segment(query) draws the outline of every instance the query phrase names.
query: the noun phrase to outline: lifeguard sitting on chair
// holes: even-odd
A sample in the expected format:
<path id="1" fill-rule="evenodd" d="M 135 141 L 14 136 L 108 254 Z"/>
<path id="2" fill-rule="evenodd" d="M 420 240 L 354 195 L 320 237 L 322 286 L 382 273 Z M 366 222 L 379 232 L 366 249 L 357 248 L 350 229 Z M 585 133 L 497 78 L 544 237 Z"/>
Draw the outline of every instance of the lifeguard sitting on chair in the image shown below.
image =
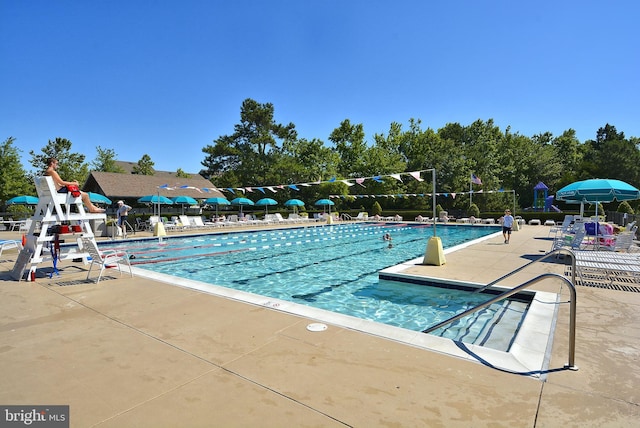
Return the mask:
<path id="1" fill-rule="evenodd" d="M 48 176 L 52 177 L 58 193 L 67 193 L 68 191 L 67 186 L 77 186 L 80 184 L 76 181 L 72 182 L 64 181 L 57 172 L 56 169 L 58 166 L 58 160 L 55 158 L 48 158 L 48 166 L 44 174 Z M 106 211 L 104 209 L 97 207 L 91 202 L 88 194 L 84 192 L 81 192 L 81 197 L 84 204 L 88 209 L 90 213 L 103 213 Z"/>

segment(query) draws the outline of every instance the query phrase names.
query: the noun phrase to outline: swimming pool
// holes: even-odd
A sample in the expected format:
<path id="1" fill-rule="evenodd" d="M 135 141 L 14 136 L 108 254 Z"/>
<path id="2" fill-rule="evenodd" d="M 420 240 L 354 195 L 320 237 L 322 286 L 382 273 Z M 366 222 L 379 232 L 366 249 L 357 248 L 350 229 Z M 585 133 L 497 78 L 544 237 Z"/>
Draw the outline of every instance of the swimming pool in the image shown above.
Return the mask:
<path id="1" fill-rule="evenodd" d="M 433 234 L 432 228 L 424 225 L 359 223 L 343 225 L 327 225 L 284 229 L 235 232 L 170 238 L 162 240 L 129 241 L 124 248 L 129 252 L 133 265 L 147 270 L 313 307 L 415 331 L 419 331 L 487 300 L 487 295 L 455 289 L 379 280 L 378 273 L 383 269 L 423 255 L 428 240 Z M 461 322 L 433 333 L 452 339 L 507 351 L 527 310 L 528 301 L 512 299 L 494 305 Z M 437 233 L 446 248 L 499 232 L 497 227 L 460 226 L 440 226 Z M 391 242 L 381 239 L 387 233 L 391 235 Z"/>

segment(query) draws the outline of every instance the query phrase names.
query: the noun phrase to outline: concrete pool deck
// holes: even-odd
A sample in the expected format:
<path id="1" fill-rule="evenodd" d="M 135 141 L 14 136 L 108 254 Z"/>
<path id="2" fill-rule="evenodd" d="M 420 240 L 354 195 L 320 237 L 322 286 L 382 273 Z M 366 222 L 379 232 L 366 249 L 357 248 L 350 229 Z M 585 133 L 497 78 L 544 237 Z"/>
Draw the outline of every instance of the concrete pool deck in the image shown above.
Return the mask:
<path id="1" fill-rule="evenodd" d="M 61 276 L 20 283 L 7 279 L 17 252 L 3 252 L 0 273 L 2 308 L 0 312 L 0 404 L 70 404 L 71 427 L 276 426 L 498 426 L 521 427 L 589 426 L 635 427 L 640 417 L 640 293 L 578 287 L 576 361 L 579 371 L 563 370 L 568 354 L 568 304 L 560 305 L 548 370 L 543 380 L 502 371 L 483 364 L 409 346 L 390 340 L 333 325 L 323 332 L 310 332 L 306 327 L 315 320 L 142 278 L 108 273 L 116 279 L 103 280 L 99 285 L 82 282 L 87 272 L 81 263 L 64 263 Z M 503 244 L 501 235 L 447 254 L 445 266 L 411 266 L 412 274 L 480 283 L 491 282 L 549 250 L 548 226 L 526 226 L 514 233 L 510 245 Z M 563 265 L 552 263 L 539 263 L 500 284 L 513 286 L 544 272 L 564 272 Z M 561 302 L 567 302 L 568 292 L 559 282 L 548 281 L 532 288 L 557 293 L 562 287 Z M 8 232 L 0 232 L 2 240 L 19 237 Z"/>

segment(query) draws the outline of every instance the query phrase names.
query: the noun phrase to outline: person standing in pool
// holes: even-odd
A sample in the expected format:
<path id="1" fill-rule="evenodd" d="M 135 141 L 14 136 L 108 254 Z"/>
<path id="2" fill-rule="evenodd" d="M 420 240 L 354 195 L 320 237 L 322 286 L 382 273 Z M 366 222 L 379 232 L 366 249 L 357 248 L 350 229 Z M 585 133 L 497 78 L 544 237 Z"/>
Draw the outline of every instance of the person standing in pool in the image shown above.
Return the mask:
<path id="1" fill-rule="evenodd" d="M 514 223 L 514 218 L 511 214 L 510 210 L 506 209 L 508 210 L 505 210 L 505 214 L 502 220 L 502 231 L 504 239 L 504 244 L 509 244 L 510 238 L 512 231 L 513 221 Z"/>
<path id="2" fill-rule="evenodd" d="M 126 232 L 126 226 L 125 222 L 127 221 L 128 214 L 132 207 L 127 205 L 121 199 L 116 203 L 118 204 L 117 215 L 117 224 L 122 230 L 123 237 L 126 237 L 127 233 Z"/>

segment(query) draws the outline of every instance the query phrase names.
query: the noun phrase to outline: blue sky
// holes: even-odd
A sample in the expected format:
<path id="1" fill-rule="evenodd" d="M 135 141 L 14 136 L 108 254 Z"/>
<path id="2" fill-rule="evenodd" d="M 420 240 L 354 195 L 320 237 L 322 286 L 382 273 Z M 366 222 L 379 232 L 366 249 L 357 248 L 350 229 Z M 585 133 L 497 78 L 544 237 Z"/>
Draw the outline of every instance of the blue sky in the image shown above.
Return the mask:
<path id="1" fill-rule="evenodd" d="M 547 131 L 557 135 L 572 127 L 581 141 L 595 138 L 597 130 L 608 122 L 627 135 L 640 137 L 640 38 L 637 32 L 640 8 L 638 1 L 446 1 L 313 0 L 253 1 L 154 1 L 120 0 L 100 1 L 0 0 L 0 139 L 15 137 L 27 170 L 30 149 L 39 152 L 51 138 L 62 137 L 72 141 L 72 151 L 85 153 L 88 162 L 96 158 L 96 146 L 115 150 L 120 160 L 137 162 L 145 153 L 151 156 L 157 170 L 199 172 L 204 156 L 201 149 L 220 136 L 233 133 L 243 99 L 274 103 L 276 122 L 294 123 L 300 137 L 328 141 L 328 136 L 344 119 L 363 124 L 369 143 L 375 133 L 387 133 L 392 122 L 400 122 L 406 130 L 410 118 L 421 119 L 423 128 L 439 129 L 447 123 L 494 119 L 496 125 L 528 136 Z"/>

